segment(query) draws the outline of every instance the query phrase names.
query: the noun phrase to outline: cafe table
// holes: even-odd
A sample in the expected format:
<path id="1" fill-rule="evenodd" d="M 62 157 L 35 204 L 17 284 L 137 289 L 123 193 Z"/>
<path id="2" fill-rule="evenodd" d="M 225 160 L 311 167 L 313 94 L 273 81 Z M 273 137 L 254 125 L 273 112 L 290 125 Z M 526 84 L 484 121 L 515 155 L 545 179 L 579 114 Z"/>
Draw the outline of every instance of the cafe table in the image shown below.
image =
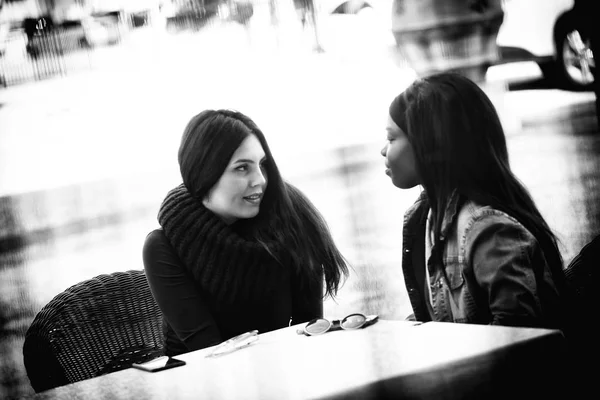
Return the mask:
<path id="1" fill-rule="evenodd" d="M 297 335 L 298 325 L 260 334 L 257 341 L 237 351 L 214 358 L 207 357 L 212 347 L 177 356 L 187 365 L 153 373 L 131 368 L 35 394 L 34 399 L 307 399 L 370 399 L 393 398 L 424 399 L 537 398 L 563 396 L 570 390 L 565 372 L 567 368 L 565 339 L 560 331 L 555 330 L 446 323 L 379 320 L 373 325 L 354 331 L 332 331 L 316 336 Z"/>

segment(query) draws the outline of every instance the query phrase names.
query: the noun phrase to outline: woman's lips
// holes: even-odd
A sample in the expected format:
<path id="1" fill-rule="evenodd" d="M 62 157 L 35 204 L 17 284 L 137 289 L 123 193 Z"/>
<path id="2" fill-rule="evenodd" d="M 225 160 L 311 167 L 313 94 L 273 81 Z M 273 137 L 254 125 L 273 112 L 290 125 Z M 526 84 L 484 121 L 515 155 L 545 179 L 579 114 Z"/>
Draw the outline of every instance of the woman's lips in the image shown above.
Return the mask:
<path id="1" fill-rule="evenodd" d="M 258 194 L 254 194 L 249 196 L 244 197 L 244 200 L 250 203 L 251 204 L 256 205 L 260 204 L 260 203 L 262 199 L 262 193 Z"/>

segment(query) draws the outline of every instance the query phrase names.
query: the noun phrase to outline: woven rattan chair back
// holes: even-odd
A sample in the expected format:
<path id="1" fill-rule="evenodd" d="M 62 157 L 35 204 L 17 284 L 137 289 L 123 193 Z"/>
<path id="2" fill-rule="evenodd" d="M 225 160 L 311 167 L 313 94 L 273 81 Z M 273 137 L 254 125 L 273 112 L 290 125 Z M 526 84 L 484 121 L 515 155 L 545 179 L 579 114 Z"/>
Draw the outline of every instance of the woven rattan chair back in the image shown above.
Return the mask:
<path id="1" fill-rule="evenodd" d="M 143 362 L 164 354 L 164 337 L 162 327 L 162 315 L 152 295 L 143 269 L 101 275 L 74 285 L 58 295 L 39 311 L 26 333 L 23 350 L 24 362 L 32 387 L 37 392 L 127 368 L 134 362 Z"/>

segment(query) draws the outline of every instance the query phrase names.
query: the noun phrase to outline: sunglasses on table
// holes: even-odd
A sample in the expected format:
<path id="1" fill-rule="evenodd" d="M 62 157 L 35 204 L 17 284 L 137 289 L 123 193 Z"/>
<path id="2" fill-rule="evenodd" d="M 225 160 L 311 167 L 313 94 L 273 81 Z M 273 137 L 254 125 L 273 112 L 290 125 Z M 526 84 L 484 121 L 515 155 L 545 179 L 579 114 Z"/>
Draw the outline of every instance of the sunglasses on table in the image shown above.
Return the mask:
<path id="1" fill-rule="evenodd" d="M 372 315 L 366 316 L 360 313 L 355 313 L 347 316 L 340 320 L 336 320 L 330 321 L 324 318 L 317 318 L 310 321 L 302 328 L 297 330 L 297 334 L 301 335 L 302 334 L 308 336 L 319 335 L 330 331 L 339 330 L 355 330 L 360 329 L 375 323 L 378 319 L 378 315 Z"/>

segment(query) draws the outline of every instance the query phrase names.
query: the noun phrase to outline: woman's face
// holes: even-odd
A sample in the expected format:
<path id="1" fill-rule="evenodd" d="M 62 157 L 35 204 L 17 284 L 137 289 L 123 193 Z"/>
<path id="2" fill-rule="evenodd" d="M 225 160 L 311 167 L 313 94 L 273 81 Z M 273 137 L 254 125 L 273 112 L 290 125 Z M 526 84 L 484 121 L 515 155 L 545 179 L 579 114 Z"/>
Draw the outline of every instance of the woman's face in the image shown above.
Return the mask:
<path id="1" fill-rule="evenodd" d="M 257 137 L 251 134 L 243 141 L 234 153 L 225 170 L 218 181 L 210 190 L 203 203 L 206 207 L 222 219 L 226 224 L 231 224 L 239 219 L 253 218 L 258 214 L 261 201 L 267 186 L 267 177 L 263 164 L 265 160 L 265 153 Z"/>
<path id="2" fill-rule="evenodd" d="M 388 115 L 387 126 L 387 143 L 381 151 L 381 155 L 385 157 L 386 174 L 391 177 L 393 184 L 398 187 L 404 189 L 408 189 L 420 184 L 420 179 L 417 172 L 416 163 L 413 149 L 411 144 L 408 140 L 406 133 L 394 122 L 392 118 Z"/>

